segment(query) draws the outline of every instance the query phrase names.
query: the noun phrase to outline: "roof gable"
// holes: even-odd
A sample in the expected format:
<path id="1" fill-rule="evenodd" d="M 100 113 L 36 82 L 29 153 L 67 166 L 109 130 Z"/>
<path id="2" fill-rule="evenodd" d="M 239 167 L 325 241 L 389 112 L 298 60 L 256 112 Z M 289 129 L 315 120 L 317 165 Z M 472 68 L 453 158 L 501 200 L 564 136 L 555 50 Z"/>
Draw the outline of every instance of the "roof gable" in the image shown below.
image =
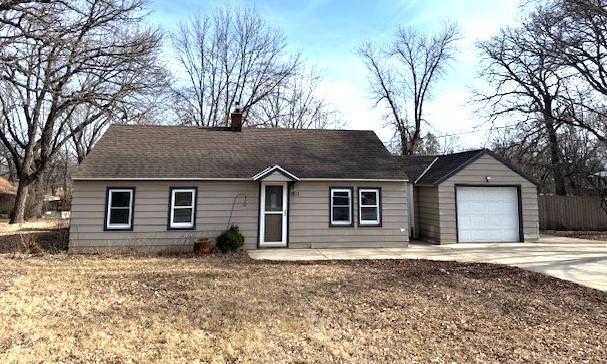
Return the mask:
<path id="1" fill-rule="evenodd" d="M 536 186 L 539 186 L 539 182 L 527 174 L 522 171 L 511 162 L 498 154 L 490 150 L 486 149 L 485 152 L 489 155 L 495 159 L 499 161 L 511 170 L 525 179 L 531 183 Z"/>
<path id="2" fill-rule="evenodd" d="M 458 172 L 466 166 L 484 154 L 484 150 L 473 150 L 469 151 L 438 156 L 432 164 L 416 181 L 416 183 L 423 184 L 439 184 Z"/>
<path id="3" fill-rule="evenodd" d="M 406 156 L 398 157 L 401 163 L 409 176 L 415 184 L 430 185 L 437 185 L 445 181 L 456 174 L 483 155 L 489 155 L 500 162 L 513 171 L 533 184 L 538 185 L 538 183 L 521 171 L 510 162 L 488 149 L 477 149 L 463 152 L 434 156 Z"/>
<path id="4" fill-rule="evenodd" d="M 299 181 L 298 177 L 287 171 L 278 165 L 274 165 L 267 168 L 252 177 L 253 181 L 265 180 L 270 179 L 277 180 L 276 177 L 281 176 L 283 180 L 290 181 Z"/>

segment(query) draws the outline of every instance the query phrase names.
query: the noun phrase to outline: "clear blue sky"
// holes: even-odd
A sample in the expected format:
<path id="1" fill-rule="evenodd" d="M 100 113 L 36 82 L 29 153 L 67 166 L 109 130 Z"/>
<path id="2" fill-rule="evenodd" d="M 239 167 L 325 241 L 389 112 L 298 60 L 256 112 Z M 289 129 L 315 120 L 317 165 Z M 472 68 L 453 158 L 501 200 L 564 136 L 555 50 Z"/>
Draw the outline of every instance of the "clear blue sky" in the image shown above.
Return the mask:
<path id="1" fill-rule="evenodd" d="M 469 89 L 474 85 L 478 62 L 478 56 L 473 44 L 478 40 L 487 38 L 501 27 L 512 23 L 518 14 L 520 4 L 518 0 L 471 0 L 333 1 L 324 0 L 304 1 L 280 1 L 276 0 L 234 1 L 152 0 L 150 21 L 169 32 L 181 21 L 186 21 L 192 14 L 212 12 L 215 8 L 228 5 L 254 8 L 270 23 L 279 27 L 286 33 L 290 47 L 300 51 L 308 63 L 316 65 L 323 71 L 325 80 L 319 90 L 342 114 L 348 128 L 375 130 L 385 142 L 391 134 L 383 125 L 379 115 L 368 98 L 367 73 L 354 51 L 363 40 L 378 42 L 389 40 L 399 25 L 408 25 L 425 32 L 433 32 L 445 20 L 458 22 L 463 32 L 463 37 L 459 44 L 460 51 L 447 76 L 437 87 L 428 105 L 426 118 L 432 126 L 434 134 L 445 134 L 469 131 L 484 121 L 473 114 L 474 108 L 468 104 L 470 96 Z M 460 135 L 460 142 L 466 147 L 482 146 L 488 137 L 486 131 Z"/>

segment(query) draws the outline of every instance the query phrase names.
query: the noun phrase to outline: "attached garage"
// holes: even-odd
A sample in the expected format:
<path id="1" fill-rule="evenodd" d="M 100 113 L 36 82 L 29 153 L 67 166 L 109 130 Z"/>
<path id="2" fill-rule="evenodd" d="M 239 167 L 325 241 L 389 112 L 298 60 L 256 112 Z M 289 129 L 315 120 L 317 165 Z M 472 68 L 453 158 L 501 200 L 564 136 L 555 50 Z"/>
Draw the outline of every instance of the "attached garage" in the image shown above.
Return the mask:
<path id="1" fill-rule="evenodd" d="M 400 157 L 410 180 L 414 181 L 413 203 L 409 210 L 413 217 L 412 239 L 419 239 L 441 244 L 457 243 L 514 242 L 532 241 L 539 239 L 539 223 L 537 197 L 537 184 L 511 164 L 487 149 L 482 149 L 458 153 L 436 156 L 408 156 Z"/>

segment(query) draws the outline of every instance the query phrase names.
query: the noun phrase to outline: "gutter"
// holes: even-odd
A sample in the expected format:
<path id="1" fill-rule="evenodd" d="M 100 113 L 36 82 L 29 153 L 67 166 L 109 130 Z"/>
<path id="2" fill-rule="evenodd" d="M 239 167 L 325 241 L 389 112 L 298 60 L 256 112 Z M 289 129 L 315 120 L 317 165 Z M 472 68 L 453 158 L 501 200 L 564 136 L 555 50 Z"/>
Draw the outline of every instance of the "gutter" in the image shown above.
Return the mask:
<path id="1" fill-rule="evenodd" d="M 249 181 L 254 182 L 254 180 L 250 178 L 176 178 L 145 178 L 111 177 L 73 177 L 72 181 Z M 300 181 L 316 182 L 329 181 L 341 181 L 364 182 L 409 182 L 409 179 L 368 179 L 346 178 L 299 178 Z"/>

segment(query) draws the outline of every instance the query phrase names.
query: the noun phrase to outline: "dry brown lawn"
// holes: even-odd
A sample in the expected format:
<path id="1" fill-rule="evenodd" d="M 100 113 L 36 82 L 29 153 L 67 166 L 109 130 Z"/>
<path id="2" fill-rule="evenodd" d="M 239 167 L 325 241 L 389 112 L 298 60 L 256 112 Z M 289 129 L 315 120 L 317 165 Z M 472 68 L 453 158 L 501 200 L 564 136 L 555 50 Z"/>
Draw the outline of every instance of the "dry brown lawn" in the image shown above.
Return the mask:
<path id="1" fill-rule="evenodd" d="M 0 220 L 0 235 L 8 235 L 20 232 L 31 232 L 50 231 L 58 229 L 67 228 L 69 225 L 69 220 L 65 219 L 41 219 L 37 220 L 27 221 L 21 224 L 8 224 L 8 220 Z"/>
<path id="2" fill-rule="evenodd" d="M 0 255 L 0 362 L 289 362 L 584 362 L 604 362 L 607 358 L 607 294 L 535 273 L 494 265 L 420 261 L 374 261 L 287 263 L 254 262 L 243 256 L 205 257 L 97 257 L 51 255 L 43 257 L 16 259 Z"/>
<path id="3" fill-rule="evenodd" d="M 10 182 L 5 178 L 4 177 L 0 177 L 0 193 L 8 193 L 12 194 L 16 193 L 17 189 L 15 185 Z"/>
<path id="4" fill-rule="evenodd" d="M 8 220 L 0 220 L 0 253 L 31 253 L 38 254 L 46 252 L 54 253 L 67 250 L 69 220 L 65 219 L 40 219 L 38 220 L 28 221 L 21 224 L 8 224 Z"/>
<path id="5" fill-rule="evenodd" d="M 598 242 L 607 242 L 607 231 L 558 231 L 548 230 L 543 232 L 550 235 L 577 238 L 583 239 L 594 240 Z"/>

